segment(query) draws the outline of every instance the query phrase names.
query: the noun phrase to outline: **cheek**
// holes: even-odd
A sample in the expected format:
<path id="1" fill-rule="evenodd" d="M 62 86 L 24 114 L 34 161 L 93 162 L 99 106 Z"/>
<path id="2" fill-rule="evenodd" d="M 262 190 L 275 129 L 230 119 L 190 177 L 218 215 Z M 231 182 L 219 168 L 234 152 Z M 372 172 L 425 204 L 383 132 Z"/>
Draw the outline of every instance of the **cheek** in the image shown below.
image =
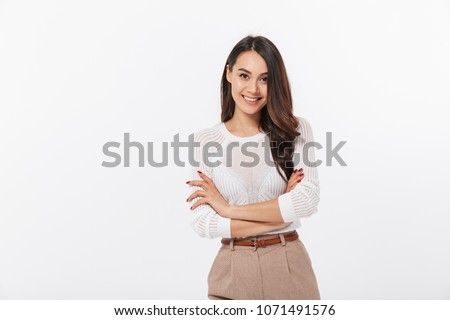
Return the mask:
<path id="1" fill-rule="evenodd" d="M 263 99 L 266 103 L 267 101 L 267 89 L 261 89 L 261 92 L 260 90 L 262 97 L 263 95 Z"/>
<path id="2" fill-rule="evenodd" d="M 232 87 L 232 94 L 233 98 L 235 101 L 243 97 L 241 97 L 241 96 L 243 89 L 243 87 L 238 84 L 233 84 Z"/>
<path id="3" fill-rule="evenodd" d="M 267 85 L 263 85 L 265 86 L 262 86 L 260 90 L 263 96 L 266 97 L 267 97 Z"/>
<path id="4" fill-rule="evenodd" d="M 240 95 L 240 93 L 243 89 L 244 87 L 241 82 L 237 81 L 236 81 L 232 83 L 232 92 L 233 92 Z"/>

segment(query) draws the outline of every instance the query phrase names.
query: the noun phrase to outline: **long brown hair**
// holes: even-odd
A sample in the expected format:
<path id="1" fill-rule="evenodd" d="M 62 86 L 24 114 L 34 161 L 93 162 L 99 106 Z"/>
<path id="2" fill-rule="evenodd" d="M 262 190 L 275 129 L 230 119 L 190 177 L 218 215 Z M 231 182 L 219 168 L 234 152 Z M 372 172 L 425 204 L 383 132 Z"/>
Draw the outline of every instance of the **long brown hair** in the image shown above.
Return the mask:
<path id="1" fill-rule="evenodd" d="M 271 153 L 276 165 L 276 169 L 285 182 L 289 181 L 281 174 L 280 169 L 284 172 L 286 177 L 289 179 L 293 171 L 293 167 L 294 139 L 301 134 L 297 130 L 298 124 L 298 120 L 293 114 L 293 109 L 291 91 L 284 63 L 280 53 L 274 44 L 267 38 L 260 36 L 247 36 L 237 43 L 228 56 L 224 69 L 221 82 L 221 104 L 222 110 L 221 117 L 221 121 L 225 122 L 233 117 L 235 109 L 235 103 L 232 97 L 231 88 L 231 84 L 226 80 L 227 64 L 231 71 L 239 55 L 244 52 L 252 50 L 258 53 L 265 61 L 268 69 L 267 92 L 267 105 L 261 109 L 260 129 L 269 135 Z"/>

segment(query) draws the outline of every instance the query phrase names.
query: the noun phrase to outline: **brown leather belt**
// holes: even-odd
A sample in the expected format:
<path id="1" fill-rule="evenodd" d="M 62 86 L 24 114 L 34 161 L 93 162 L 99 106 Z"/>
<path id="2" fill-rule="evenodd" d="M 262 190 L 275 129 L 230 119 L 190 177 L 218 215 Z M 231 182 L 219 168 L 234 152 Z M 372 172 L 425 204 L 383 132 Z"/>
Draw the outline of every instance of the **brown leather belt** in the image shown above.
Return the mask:
<path id="1" fill-rule="evenodd" d="M 275 237 L 267 239 L 256 240 L 250 241 L 237 241 L 235 240 L 233 244 L 235 246 L 244 246 L 263 247 L 269 245 L 281 243 L 282 242 L 280 236 Z M 284 234 L 285 241 L 293 241 L 299 238 L 298 232 L 294 231 L 285 235 Z M 231 240 L 227 239 L 223 239 L 222 238 L 221 243 L 225 245 L 230 245 Z"/>

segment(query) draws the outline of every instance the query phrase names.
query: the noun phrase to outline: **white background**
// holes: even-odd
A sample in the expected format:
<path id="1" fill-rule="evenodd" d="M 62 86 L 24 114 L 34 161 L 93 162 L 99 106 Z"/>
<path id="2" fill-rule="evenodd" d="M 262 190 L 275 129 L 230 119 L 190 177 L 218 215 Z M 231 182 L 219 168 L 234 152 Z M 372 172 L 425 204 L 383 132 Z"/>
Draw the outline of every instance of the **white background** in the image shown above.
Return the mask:
<path id="1" fill-rule="evenodd" d="M 318 213 L 304 220 L 299 233 L 311 256 L 323 299 L 450 299 L 449 135 L 450 81 L 450 1 L 170 1 L 0 1 L 0 299 L 206 299 L 206 278 L 220 241 L 201 238 L 189 227 L 188 188 L 189 168 L 175 166 L 171 152 L 167 168 L 139 167 L 136 152 L 131 167 L 104 168 L 101 161 L 110 161 L 101 150 L 107 141 L 122 142 L 127 131 L 135 142 L 154 142 L 156 152 L 161 154 L 161 143 L 180 133 L 182 137 L 220 122 L 219 83 L 225 60 L 235 43 L 248 34 L 267 36 L 282 52 L 293 89 L 295 114 L 310 120 L 316 140 L 324 145 L 326 132 L 333 132 L 333 144 L 347 140 L 340 154 L 349 166 L 320 166 L 321 200 Z M 325 161 L 325 151 L 317 151 L 316 156 Z"/>

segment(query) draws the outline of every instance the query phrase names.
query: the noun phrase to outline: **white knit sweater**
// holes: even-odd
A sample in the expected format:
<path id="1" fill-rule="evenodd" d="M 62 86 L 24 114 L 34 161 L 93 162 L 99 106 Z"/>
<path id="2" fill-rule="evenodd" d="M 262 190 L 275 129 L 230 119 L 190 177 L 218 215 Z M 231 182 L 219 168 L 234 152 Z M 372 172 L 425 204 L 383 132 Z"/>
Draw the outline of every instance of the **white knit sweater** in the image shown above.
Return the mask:
<path id="1" fill-rule="evenodd" d="M 211 127 L 194 133 L 194 141 L 199 142 L 200 146 L 194 148 L 194 160 L 198 162 L 200 166 L 192 166 L 192 180 L 201 180 L 197 172 L 198 169 L 212 179 L 217 188 L 228 203 L 235 205 L 240 205 L 263 202 L 277 197 L 284 222 L 294 222 L 286 228 L 267 233 L 267 234 L 291 231 L 300 227 L 300 218 L 311 215 L 317 211 L 320 190 L 317 169 L 314 165 L 307 166 L 305 161 L 306 154 L 310 164 L 315 161 L 314 148 L 302 149 L 306 143 L 313 140 L 313 133 L 309 123 L 305 118 L 297 117 L 299 121 L 299 132 L 302 134 L 295 139 L 294 168 L 303 168 L 305 178 L 291 191 L 284 194 L 287 184 L 276 170 L 269 146 L 269 138 L 267 134 L 261 133 L 248 137 L 239 137 L 231 133 L 222 122 Z M 189 212 L 192 216 L 192 227 L 200 236 L 210 238 L 222 237 L 231 238 L 231 219 L 222 217 L 208 204 L 202 204 Z M 194 186 L 189 186 L 190 194 L 202 188 Z M 221 145 L 223 151 L 220 156 L 218 148 L 213 146 L 217 143 Z M 189 203 L 191 207 L 200 198 L 196 198 Z M 208 149 L 203 149 L 207 142 Z M 209 157 L 204 154 L 208 151 Z"/>

